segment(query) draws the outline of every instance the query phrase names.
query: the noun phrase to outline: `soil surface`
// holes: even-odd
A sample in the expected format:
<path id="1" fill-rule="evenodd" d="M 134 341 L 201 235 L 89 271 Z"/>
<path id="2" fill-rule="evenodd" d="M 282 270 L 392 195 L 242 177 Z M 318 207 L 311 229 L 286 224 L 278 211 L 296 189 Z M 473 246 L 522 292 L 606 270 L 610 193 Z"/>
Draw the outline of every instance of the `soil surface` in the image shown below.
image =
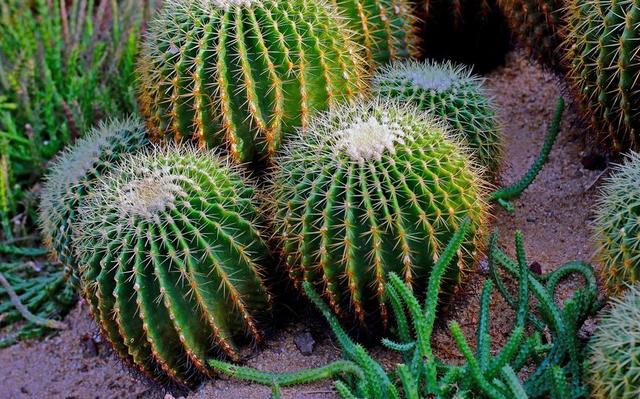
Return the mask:
<path id="1" fill-rule="evenodd" d="M 164 389 L 134 375 L 120 363 L 101 340 L 84 304 L 80 303 L 66 319 L 70 329 L 40 342 L 23 342 L 0 351 L 0 398 L 169 398 L 267 399 L 271 393 L 268 388 L 229 380 L 224 378 L 206 383 L 195 392 L 190 393 Z M 593 250 L 589 241 L 591 210 L 597 190 L 598 179 L 602 172 L 584 170 L 581 161 L 588 152 L 585 129 L 580 122 L 576 106 L 567 94 L 568 105 L 559 138 L 545 167 L 536 181 L 515 204 L 517 212 L 513 217 L 498 209 L 494 211 L 493 227 L 500 230 L 502 246 L 513 256 L 513 235 L 516 227 L 524 232 L 529 260 L 538 262 L 544 271 L 549 271 L 570 260 L 591 260 Z M 517 52 L 510 55 L 506 65 L 487 76 L 487 85 L 504 122 L 505 158 L 501 178 L 503 185 L 513 182 L 525 172 L 537 154 L 542 143 L 558 97 L 568 91 L 560 80 Z M 247 364 L 263 370 L 286 371 L 326 364 L 340 355 L 325 325 L 318 322 L 312 312 L 301 310 L 299 320 L 276 331 L 262 347 L 249 351 Z M 468 337 L 473 337 L 477 321 L 478 301 L 484 275 L 479 271 L 471 274 L 455 303 L 441 318 L 436 332 L 434 346 L 440 357 L 455 362 L 461 358 L 447 332 L 446 320 L 459 320 Z M 492 305 L 492 331 L 494 350 L 499 349 L 510 331 L 513 314 L 495 293 Z M 292 399 L 336 398 L 330 382 L 284 390 L 283 397 Z M 310 356 L 303 356 L 295 341 L 309 341 L 309 334 L 316 343 Z M 371 348 L 372 352 L 386 365 L 392 366 L 397 359 L 379 348 Z M 561 288 L 568 295 L 573 284 L 569 282 Z"/>

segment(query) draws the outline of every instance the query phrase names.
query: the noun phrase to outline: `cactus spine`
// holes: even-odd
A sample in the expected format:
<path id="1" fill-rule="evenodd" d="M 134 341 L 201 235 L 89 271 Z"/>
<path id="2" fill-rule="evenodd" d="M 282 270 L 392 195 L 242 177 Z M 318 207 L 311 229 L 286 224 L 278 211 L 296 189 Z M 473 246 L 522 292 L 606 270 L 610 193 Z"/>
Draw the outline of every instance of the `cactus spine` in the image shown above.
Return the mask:
<path id="1" fill-rule="evenodd" d="M 277 235 L 282 238 L 282 246 L 291 277 L 299 287 L 304 280 L 310 282 L 323 291 L 336 313 L 345 317 L 347 310 L 352 311 L 364 327 L 377 327 L 380 321 L 386 324 L 387 312 L 384 297 L 386 279 L 389 272 L 396 272 L 410 285 L 420 292 L 434 263 L 462 219 L 468 215 L 471 219 L 471 238 L 465 241 L 445 278 L 445 287 L 451 288 L 456 286 L 475 254 L 475 244 L 485 220 L 484 184 L 466 154 L 456 142 L 452 141 L 446 129 L 412 105 L 392 102 L 375 101 L 341 108 L 313 120 L 306 134 L 295 139 L 278 158 L 272 190 Z"/>
<path id="2" fill-rule="evenodd" d="M 173 0 L 168 2 L 150 27 L 138 67 L 141 78 L 140 104 L 154 137 L 171 136 L 178 140 L 191 139 L 201 146 L 226 146 L 234 159 L 243 162 L 254 161 L 273 155 L 280 145 L 282 138 L 299 126 L 306 126 L 311 115 L 342 100 L 355 98 L 363 88 L 363 63 L 359 55 L 359 48 L 352 40 L 353 35 L 336 15 L 335 9 L 323 1 L 303 0 Z"/>
<path id="3" fill-rule="evenodd" d="M 500 126 L 496 111 L 484 90 L 483 81 L 480 77 L 473 75 L 469 68 L 450 63 L 415 62 L 399 63 L 388 66 L 375 75 L 372 82 L 372 90 L 379 95 L 415 103 L 420 109 L 441 117 L 456 131 L 460 133 L 482 166 L 495 173 L 499 166 L 502 152 Z"/>
<path id="4" fill-rule="evenodd" d="M 218 157 L 202 150 L 169 148 L 145 152 L 128 158 L 111 174 L 103 179 L 94 192 L 81 203 L 79 221 L 73 226 L 77 236 L 74 241 L 81 264 L 81 283 L 83 291 L 104 333 L 120 356 L 151 376 L 159 377 L 164 373 L 176 380 L 191 386 L 205 373 L 204 360 L 222 353 L 237 361 L 238 355 L 234 338 L 243 335 L 258 341 L 261 335 L 256 322 L 268 309 L 270 299 L 260 271 L 270 258 L 269 251 L 259 232 L 259 219 L 254 203 L 254 189 L 239 173 Z"/>
<path id="5" fill-rule="evenodd" d="M 595 131 L 607 133 L 615 150 L 623 150 L 629 148 L 640 149 L 640 135 L 638 131 L 640 124 L 639 112 L 640 92 L 640 66 L 637 61 L 640 33 L 640 0 L 603 0 L 599 1 L 583 0 L 569 0 L 566 13 L 568 22 L 567 35 L 567 63 L 570 69 L 570 76 L 574 86 L 580 97 L 585 111 L 590 118 Z"/>
<path id="6" fill-rule="evenodd" d="M 590 342 L 589 371 L 588 379 L 593 389 L 592 397 L 596 399 L 617 399 L 636 398 L 640 397 L 640 286 L 635 285 L 630 287 L 623 299 L 615 299 L 612 307 L 600 318 L 597 329 Z"/>
<path id="7" fill-rule="evenodd" d="M 619 294 L 626 288 L 626 284 L 634 284 L 640 281 L 640 154 L 632 153 L 627 156 L 625 164 L 617 166 L 614 173 L 605 183 L 596 206 L 596 218 L 594 224 L 595 241 L 598 245 L 600 258 L 603 265 L 602 277 L 608 290 L 614 294 Z"/>
<path id="8" fill-rule="evenodd" d="M 332 0 L 332 2 L 348 21 L 351 29 L 356 32 L 358 40 L 365 48 L 366 59 L 372 69 L 389 61 L 418 56 L 416 28 L 416 23 L 411 4 L 406 0 Z"/>
<path id="9" fill-rule="evenodd" d="M 53 255 L 61 261 L 69 271 L 75 271 L 77 264 L 71 242 L 71 227 L 77 216 L 77 208 L 81 200 L 91 192 L 99 178 L 109 172 L 125 154 L 136 151 L 148 144 L 143 123 L 134 119 L 115 121 L 102 124 L 63 152 L 52 165 L 43 187 L 39 213 L 39 223 L 45 243 Z"/>
<path id="10" fill-rule="evenodd" d="M 562 41 L 560 32 L 564 24 L 562 10 L 565 4 L 565 0 L 499 0 L 499 4 L 519 42 L 523 44 L 526 50 L 540 60 L 555 67 L 559 67 L 560 59 L 558 52 Z"/>

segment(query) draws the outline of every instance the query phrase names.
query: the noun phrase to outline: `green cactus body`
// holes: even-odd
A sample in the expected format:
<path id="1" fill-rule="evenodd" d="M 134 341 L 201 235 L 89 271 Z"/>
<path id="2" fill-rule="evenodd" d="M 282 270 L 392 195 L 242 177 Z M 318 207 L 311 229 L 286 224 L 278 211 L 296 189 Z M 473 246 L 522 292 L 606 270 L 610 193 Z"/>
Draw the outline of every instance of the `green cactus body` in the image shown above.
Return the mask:
<path id="1" fill-rule="evenodd" d="M 566 12 L 568 22 L 566 63 L 570 69 L 570 77 L 583 105 L 584 110 L 590 119 L 595 131 L 606 133 L 615 150 L 621 151 L 629 148 L 640 149 L 640 135 L 638 131 L 640 124 L 640 65 L 637 61 L 637 55 L 640 50 L 640 0 L 624 0 L 620 1 L 608 0 L 595 1 L 587 0 L 570 0 Z"/>
<path id="2" fill-rule="evenodd" d="M 449 21 L 455 26 L 460 26 L 469 22 L 466 18 L 485 18 L 492 13 L 495 7 L 492 0 L 423 0 L 422 2 L 427 18 L 432 18 L 437 15 L 440 16 L 446 16 Z"/>
<path id="3" fill-rule="evenodd" d="M 142 111 L 155 138 L 170 136 L 177 140 L 193 140 L 201 146 L 226 146 L 235 161 L 249 162 L 268 158 L 278 149 L 284 136 L 299 126 L 306 126 L 311 115 L 340 101 L 357 97 L 364 88 L 363 72 L 365 67 L 351 33 L 337 16 L 337 11 L 323 1 L 305 0 L 175 0 L 167 3 L 151 25 L 138 66 L 141 82 L 139 99 Z"/>
<path id="4" fill-rule="evenodd" d="M 448 270 L 444 285 L 449 288 L 456 286 L 475 254 L 475 243 L 482 230 L 485 217 L 484 184 L 460 146 L 450 139 L 446 129 L 414 106 L 392 102 L 373 102 L 347 106 L 313 120 L 306 134 L 295 139 L 278 158 L 272 189 L 276 233 L 282 240 L 282 247 L 291 277 L 298 287 L 304 281 L 309 281 L 324 292 L 336 313 L 342 316 L 355 315 L 362 326 L 373 331 L 386 322 L 385 285 L 389 272 L 396 272 L 418 292 L 423 292 L 430 270 L 459 223 L 466 215 L 472 219 L 472 233 Z"/>
<path id="5" fill-rule="evenodd" d="M 500 126 L 496 112 L 484 90 L 482 78 L 471 74 L 471 69 L 450 63 L 422 62 L 409 62 L 390 65 L 374 76 L 371 89 L 379 95 L 414 103 L 422 110 L 427 111 L 442 118 L 456 131 L 460 133 L 482 166 L 492 173 L 496 172 L 499 166 L 502 152 Z"/>
<path id="6" fill-rule="evenodd" d="M 562 41 L 560 35 L 561 28 L 564 24 L 562 10 L 565 4 L 564 0 L 499 0 L 499 5 L 506 17 L 512 30 L 526 50 L 540 60 L 554 67 L 560 67 L 559 49 Z"/>
<path id="7" fill-rule="evenodd" d="M 640 397 L 640 285 L 630 286 L 624 298 L 615 300 L 613 305 L 599 320 L 597 329 L 590 341 L 590 352 L 588 368 L 589 373 L 588 380 L 592 388 L 592 398 L 597 399 L 628 399 Z"/>
<path id="8" fill-rule="evenodd" d="M 271 301 L 260 271 L 270 258 L 269 251 L 258 229 L 259 218 L 254 203 L 254 189 L 239 173 L 216 155 L 199 150 L 171 148 L 140 153 L 125 159 L 113 173 L 101 180 L 95 191 L 83 201 L 79 209 L 80 217 L 74 228 L 74 241 L 81 264 L 81 286 L 94 314 L 107 337 L 121 357 L 151 376 L 159 377 L 165 374 L 178 381 L 191 385 L 206 373 L 204 360 L 222 353 L 237 361 L 238 352 L 234 339 L 240 336 L 260 340 L 257 320 L 266 314 Z"/>
<path id="9" fill-rule="evenodd" d="M 366 60 L 372 69 L 389 61 L 414 57 L 418 56 L 416 28 L 416 19 L 413 14 L 412 7 L 407 0 L 332 0 L 333 4 L 349 22 L 350 28 L 357 33 L 358 42 L 365 47 Z"/>
<path id="10" fill-rule="evenodd" d="M 631 153 L 624 165 L 617 166 L 614 173 L 603 186 L 602 192 L 596 206 L 596 219 L 594 223 L 595 239 L 598 245 L 600 258 L 603 265 L 602 276 L 606 286 L 611 293 L 619 294 L 626 288 L 626 284 L 634 284 L 640 281 L 640 154 Z"/>
<path id="11" fill-rule="evenodd" d="M 60 260 L 68 271 L 75 271 L 77 264 L 71 244 L 71 227 L 77 216 L 77 208 L 82 198 L 89 194 L 99 178 L 110 171 L 125 154 L 135 151 L 149 144 L 143 122 L 132 119 L 108 122 L 93 130 L 62 153 L 51 167 L 43 187 L 39 213 L 39 223 L 45 243 L 55 257 Z"/>

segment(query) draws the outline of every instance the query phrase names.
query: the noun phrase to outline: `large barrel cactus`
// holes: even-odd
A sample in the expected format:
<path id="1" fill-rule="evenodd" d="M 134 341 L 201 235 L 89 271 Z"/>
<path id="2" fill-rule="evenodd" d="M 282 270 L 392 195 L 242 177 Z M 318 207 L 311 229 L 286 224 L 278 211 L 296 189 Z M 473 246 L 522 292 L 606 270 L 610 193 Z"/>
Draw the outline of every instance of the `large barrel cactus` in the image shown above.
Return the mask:
<path id="1" fill-rule="evenodd" d="M 180 382 L 191 385 L 207 372 L 204 365 L 206 359 L 224 354 L 233 359 L 239 358 L 234 338 L 243 337 L 260 340 L 258 321 L 268 310 L 270 299 L 260 270 L 270 259 L 269 251 L 259 231 L 260 220 L 256 211 L 253 186 L 222 159 L 203 150 L 170 148 L 139 153 L 124 160 L 115 171 L 101 180 L 95 191 L 81 203 L 79 220 L 74 225 L 74 242 L 80 262 L 82 291 L 105 335 L 122 358 L 152 377 L 167 375 Z"/>
<path id="2" fill-rule="evenodd" d="M 640 64 L 637 58 L 640 47 L 640 3 L 636 0 L 569 0 L 566 12 L 568 21 L 567 36 L 567 63 L 570 69 L 570 77 L 583 105 L 584 109 L 591 121 L 595 132 L 604 132 L 615 150 L 623 150 L 629 148 L 640 149 L 640 134 L 637 130 L 640 126 Z"/>
<path id="3" fill-rule="evenodd" d="M 625 164 L 617 166 L 614 173 L 605 183 L 596 206 L 597 217 L 594 223 L 595 231 L 595 240 L 598 244 L 600 259 L 603 265 L 602 278 L 611 293 L 618 294 L 624 290 L 627 284 L 633 284 L 640 281 L 640 154 L 632 153 L 628 157 Z"/>
<path id="4" fill-rule="evenodd" d="M 427 111 L 447 121 L 452 128 L 461 134 L 477 159 L 488 171 L 495 172 L 499 166 L 502 152 L 500 126 L 496 111 L 484 90 L 482 78 L 472 74 L 469 68 L 447 62 L 443 63 L 431 62 L 406 62 L 392 64 L 375 75 L 372 82 L 372 90 L 382 96 L 416 104 L 422 110 Z"/>
<path id="5" fill-rule="evenodd" d="M 510 43 L 509 33 L 502 14 L 495 0 L 418 0 L 416 4 L 416 10 L 419 17 L 423 22 L 422 36 L 420 37 L 424 55 L 430 58 L 451 60 L 475 66 L 478 70 L 486 71 L 491 69 L 503 62 Z"/>
<path id="6" fill-rule="evenodd" d="M 39 214 L 39 223 L 45 243 L 55 257 L 60 260 L 68 271 L 75 271 L 77 264 L 71 242 L 71 227 L 77 216 L 77 208 L 82 198 L 92 191 L 98 178 L 108 173 L 124 155 L 138 150 L 148 144 L 146 132 L 143 122 L 133 119 L 117 120 L 102 124 L 63 152 L 50 167 L 50 171 L 43 186 Z"/>
<path id="7" fill-rule="evenodd" d="M 506 16 L 510 26 L 519 41 L 529 53 L 545 63 L 554 67 L 559 67 L 561 59 L 559 50 L 562 42 L 561 31 L 564 24 L 562 10 L 565 5 L 565 0 L 499 0 L 499 4 Z"/>
<path id="8" fill-rule="evenodd" d="M 335 9 L 323 0 L 174 0 L 166 3 L 151 25 L 139 62 L 141 109 L 155 138 L 166 136 L 196 141 L 201 146 L 226 146 L 234 159 L 243 162 L 254 161 L 269 157 L 277 150 L 283 137 L 297 127 L 306 125 L 311 115 L 340 101 L 358 96 L 364 85 L 363 76 L 365 65 L 361 58 L 359 46 L 352 40 L 353 35 Z"/>
<path id="9" fill-rule="evenodd" d="M 349 22 L 350 28 L 357 33 L 358 40 L 365 48 L 366 59 L 372 69 L 391 60 L 395 60 L 418 56 L 416 25 L 416 19 L 413 13 L 412 5 L 406 0 L 332 0 L 332 2 Z"/>
<path id="10" fill-rule="evenodd" d="M 588 368 L 589 375 L 588 380 L 592 388 L 592 399 L 628 399 L 640 397 L 640 286 L 636 285 L 630 287 L 623 299 L 615 299 L 612 307 L 600 318 L 597 329 L 590 341 L 590 354 Z"/>
<path id="11" fill-rule="evenodd" d="M 294 139 L 277 158 L 272 190 L 276 235 L 282 239 L 282 247 L 290 275 L 297 286 L 307 280 L 323 291 L 338 316 L 356 316 L 361 326 L 373 331 L 386 322 L 388 313 L 385 303 L 385 284 L 389 272 L 396 272 L 422 296 L 431 269 L 461 221 L 467 216 L 472 220 L 471 233 L 448 270 L 444 286 L 451 289 L 459 282 L 476 253 L 476 240 L 480 235 L 485 217 L 484 184 L 460 145 L 450 139 L 447 129 L 413 105 L 377 101 L 343 107 L 313 120 L 306 134 Z"/>

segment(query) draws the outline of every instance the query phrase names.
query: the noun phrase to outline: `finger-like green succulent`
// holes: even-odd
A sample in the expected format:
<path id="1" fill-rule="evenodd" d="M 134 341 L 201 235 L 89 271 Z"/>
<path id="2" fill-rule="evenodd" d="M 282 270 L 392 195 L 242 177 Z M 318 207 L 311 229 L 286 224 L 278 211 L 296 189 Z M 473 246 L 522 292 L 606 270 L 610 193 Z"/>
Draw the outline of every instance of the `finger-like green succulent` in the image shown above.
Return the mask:
<path id="1" fill-rule="evenodd" d="M 472 220 L 470 238 L 464 242 L 445 278 L 447 289 L 457 286 L 476 253 L 476 243 L 483 228 L 485 217 L 485 186 L 469 156 L 448 132 L 446 127 L 412 105 L 380 100 L 342 107 L 314 119 L 306 133 L 295 138 L 278 157 L 271 191 L 276 233 L 282 242 L 282 248 L 291 277 L 298 287 L 304 281 L 311 282 L 326 295 L 333 309 L 341 316 L 354 315 L 364 327 L 377 327 L 380 321 L 386 324 L 385 285 L 388 272 L 396 272 L 418 292 L 423 292 L 431 268 L 462 219 L 468 216 Z"/>
<path id="2" fill-rule="evenodd" d="M 597 329 L 590 341 L 589 372 L 588 380 L 592 387 L 592 397 L 596 399 L 628 399 L 640 397 L 640 285 L 630 286 L 624 298 L 614 300 L 613 305 L 599 320 Z"/>
<path id="3" fill-rule="evenodd" d="M 566 48 L 567 46 L 566 62 L 569 68 L 569 75 L 585 111 L 593 126 L 593 131 L 604 133 L 615 150 L 620 151 L 630 148 L 640 150 L 640 115 L 639 111 L 640 97 L 640 67 L 637 57 L 640 47 L 640 2 L 636 0 L 569 0 L 565 12 L 568 23 Z"/>
<path id="4" fill-rule="evenodd" d="M 412 6 L 407 0 L 330 0 L 347 20 L 351 29 L 357 33 L 357 39 L 365 48 L 366 59 L 372 69 L 389 61 L 414 57 L 418 57 L 418 40 L 416 30 L 416 19 L 413 13 Z"/>
<path id="5" fill-rule="evenodd" d="M 236 161 L 248 162 L 270 157 L 278 149 L 283 138 L 300 126 L 306 126 L 312 114 L 345 100 L 356 98 L 365 87 L 363 76 L 366 65 L 360 55 L 360 47 L 352 39 L 353 35 L 334 7 L 322 0 L 169 0 L 150 26 L 137 69 L 141 77 L 139 98 L 142 111 L 155 138 L 172 137 L 177 140 L 194 140 L 201 146 L 225 146 Z"/>
<path id="6" fill-rule="evenodd" d="M 562 41 L 561 36 L 561 30 L 564 25 L 562 9 L 565 5 L 565 0 L 498 0 L 499 5 L 506 17 L 511 28 L 518 40 L 531 55 L 552 66 L 559 67 L 561 62 L 560 49 Z"/>
<path id="7" fill-rule="evenodd" d="M 634 284 L 640 281 L 640 154 L 630 152 L 624 164 L 615 167 L 613 175 L 606 181 L 596 205 L 596 218 L 594 224 L 595 240 L 598 246 L 600 258 L 603 265 L 602 277 L 608 290 L 614 294 L 619 294 L 626 288 L 626 284 Z"/>
<path id="8" fill-rule="evenodd" d="M 495 172 L 499 166 L 502 152 L 500 124 L 498 120 L 497 113 L 483 87 L 483 80 L 479 76 L 473 75 L 470 68 L 448 62 L 414 62 L 390 64 L 374 76 L 372 83 L 372 90 L 379 95 L 415 104 L 422 110 L 427 111 L 445 120 L 455 131 L 460 133 L 479 162 L 489 171 Z"/>
<path id="9" fill-rule="evenodd" d="M 71 244 L 71 227 L 77 216 L 77 208 L 81 200 L 91 192 L 99 178 L 109 172 L 124 155 L 138 150 L 149 144 L 143 122 L 133 119 L 109 121 L 102 124 L 63 152 L 51 166 L 43 187 L 39 213 L 39 222 L 45 243 L 55 257 L 60 260 L 69 271 L 75 271 L 77 264 Z"/>
<path id="10" fill-rule="evenodd" d="M 79 209 L 80 217 L 74 225 L 74 243 L 80 262 L 82 291 L 105 335 L 122 358 L 154 378 L 166 375 L 186 384 L 194 384 L 207 371 L 203 364 L 206 359 L 224 354 L 233 359 L 239 358 L 234 339 L 242 336 L 258 340 L 261 336 L 257 321 L 266 315 L 271 300 L 261 273 L 269 261 L 270 253 L 260 233 L 260 219 L 256 210 L 253 186 L 225 160 L 204 150 L 170 147 L 141 153 L 124 159 L 114 171 L 102 179 L 92 194 L 84 199 Z"/>

